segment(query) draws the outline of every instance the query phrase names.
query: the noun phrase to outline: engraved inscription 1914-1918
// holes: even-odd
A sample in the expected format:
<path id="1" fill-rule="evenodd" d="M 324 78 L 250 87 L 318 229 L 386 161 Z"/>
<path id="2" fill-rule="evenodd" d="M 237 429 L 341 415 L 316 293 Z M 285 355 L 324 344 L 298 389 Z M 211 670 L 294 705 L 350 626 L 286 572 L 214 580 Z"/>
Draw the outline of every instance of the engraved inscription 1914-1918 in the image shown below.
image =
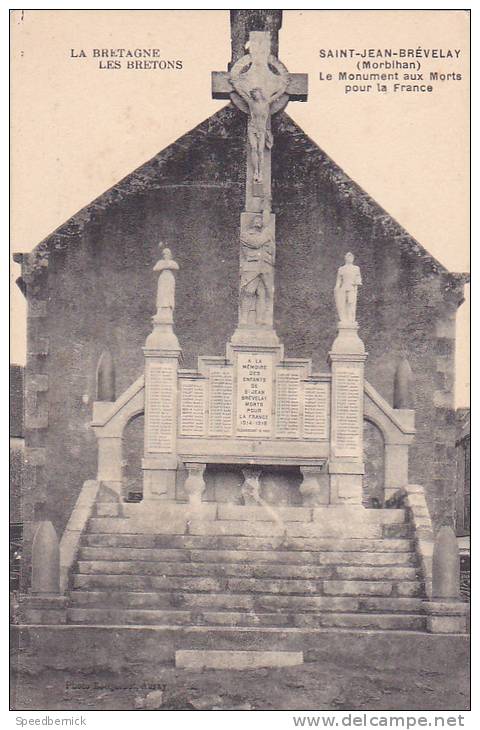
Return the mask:
<path id="1" fill-rule="evenodd" d="M 238 353 L 237 386 L 237 434 L 248 436 L 270 436 L 272 428 L 272 390 L 273 362 L 271 354 L 262 353 L 258 354 L 246 353 Z"/>

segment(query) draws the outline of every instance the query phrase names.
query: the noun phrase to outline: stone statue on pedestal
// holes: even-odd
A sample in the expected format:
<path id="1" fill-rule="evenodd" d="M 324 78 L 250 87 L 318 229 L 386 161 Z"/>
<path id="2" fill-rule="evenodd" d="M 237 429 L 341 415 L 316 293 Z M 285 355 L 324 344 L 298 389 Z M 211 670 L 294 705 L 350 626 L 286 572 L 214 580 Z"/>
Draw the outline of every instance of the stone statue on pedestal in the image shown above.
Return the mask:
<path id="1" fill-rule="evenodd" d="M 179 270 L 178 264 L 173 260 L 171 250 L 165 247 L 162 252 L 162 258 L 154 265 L 154 271 L 160 271 L 158 283 L 156 304 L 157 308 L 157 312 L 156 317 L 165 322 L 173 322 L 173 313 L 175 306 L 175 277 L 173 272 Z"/>
<path id="2" fill-rule="evenodd" d="M 267 324 L 267 314 L 268 304 L 273 298 L 274 243 L 271 231 L 262 214 L 258 214 L 254 218 L 250 227 L 241 232 L 241 253 L 240 310 L 240 324 L 247 325 L 260 325 Z"/>
<path id="3" fill-rule="evenodd" d="M 354 255 L 350 252 L 345 255 L 345 264 L 338 269 L 336 284 L 334 290 L 334 297 L 340 323 L 353 324 L 356 322 L 356 315 L 357 293 L 358 287 L 362 285 L 362 280 L 359 266 L 353 264 L 354 259 Z"/>

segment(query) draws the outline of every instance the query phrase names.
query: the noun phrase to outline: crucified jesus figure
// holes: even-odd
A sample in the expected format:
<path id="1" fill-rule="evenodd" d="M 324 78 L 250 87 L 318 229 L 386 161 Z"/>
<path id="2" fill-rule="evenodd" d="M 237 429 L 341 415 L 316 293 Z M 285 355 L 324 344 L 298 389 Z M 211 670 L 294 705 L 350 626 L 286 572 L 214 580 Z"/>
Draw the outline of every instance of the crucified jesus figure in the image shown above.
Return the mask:
<path id="1" fill-rule="evenodd" d="M 249 112 L 248 123 L 248 140 L 250 146 L 253 170 L 253 178 L 255 183 L 263 183 L 264 155 L 266 149 L 271 149 L 273 144 L 273 138 L 270 127 L 271 111 L 271 104 L 284 93 L 285 87 L 283 83 L 279 85 L 277 89 L 267 95 L 259 86 L 249 87 L 238 75 L 231 80 L 236 91 L 248 105 Z"/>
<path id="2" fill-rule="evenodd" d="M 251 152 L 254 182 L 259 183 L 263 182 L 264 153 L 266 148 L 271 150 L 273 143 L 273 139 L 270 127 L 270 105 L 260 88 L 255 88 L 250 91 L 250 96 L 248 100 L 249 109 L 248 136 Z"/>

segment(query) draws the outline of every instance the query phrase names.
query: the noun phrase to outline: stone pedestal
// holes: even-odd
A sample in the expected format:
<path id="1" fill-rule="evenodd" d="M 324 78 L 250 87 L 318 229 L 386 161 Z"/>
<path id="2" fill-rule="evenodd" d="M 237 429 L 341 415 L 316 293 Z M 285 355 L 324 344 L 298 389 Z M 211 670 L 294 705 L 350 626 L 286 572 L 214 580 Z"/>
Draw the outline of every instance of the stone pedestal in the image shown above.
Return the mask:
<path id="1" fill-rule="evenodd" d="M 233 334 L 231 340 L 231 344 L 242 346 L 278 347 L 280 343 L 279 339 L 273 327 L 267 326 L 251 326 L 239 324 Z"/>
<path id="2" fill-rule="evenodd" d="M 385 459 L 384 491 L 385 501 L 391 498 L 398 490 L 403 488 L 408 484 L 409 468 L 409 443 L 404 442 L 402 443 L 385 443 L 384 449 Z M 414 420 L 414 411 L 407 411 L 411 415 L 412 425 Z"/>
<path id="3" fill-rule="evenodd" d="M 457 539 L 451 526 L 442 526 L 435 537 L 432 561 L 432 600 L 424 603 L 424 610 L 427 615 L 427 630 L 432 633 L 465 633 L 467 629 L 467 623 L 468 605 L 460 601 L 460 563 Z"/>
<path id="4" fill-rule="evenodd" d="M 42 595 L 26 595 L 22 601 L 22 609 L 23 621 L 27 624 L 53 625 L 62 624 L 66 624 L 67 618 L 67 599 L 64 595 L 51 594 L 53 595 L 46 594 Z"/>
<path id="5" fill-rule="evenodd" d="M 319 467 L 301 466 L 300 470 L 303 476 L 303 480 L 299 488 L 302 498 L 303 505 L 309 507 L 314 506 L 327 505 L 330 501 L 330 497 L 329 476 L 324 467 Z"/>
<path id="6" fill-rule="evenodd" d="M 205 490 L 204 472 L 206 467 L 205 463 L 188 463 L 184 463 L 188 473 L 184 486 L 185 491 L 189 498 L 189 504 L 194 507 L 200 506 L 202 499 L 202 495 Z"/>
<path id="7" fill-rule="evenodd" d="M 175 500 L 177 464 L 176 446 L 177 432 L 177 400 L 178 368 L 181 355 L 180 347 L 171 322 L 157 314 L 153 319 L 154 329 L 147 339 L 143 350 L 145 358 L 145 419 L 144 456 L 142 463 L 144 478 L 144 500 L 157 499 Z"/>
<path id="8" fill-rule="evenodd" d="M 329 471 L 330 475 L 330 503 L 335 504 L 361 504 L 364 468 L 363 455 L 364 374 L 364 365 L 366 358 L 364 346 L 358 335 L 358 323 L 340 323 L 338 325 L 338 332 L 329 356 L 332 375 L 330 448 Z"/>
<path id="9" fill-rule="evenodd" d="M 431 633 L 450 634 L 467 633 L 467 620 L 469 608 L 468 604 L 463 603 L 459 601 L 446 601 L 434 600 L 432 601 L 423 603 L 424 611 L 427 616 L 427 631 Z"/>
<path id="10" fill-rule="evenodd" d="M 123 458 L 122 453 L 122 437 L 116 434 L 108 434 L 108 430 L 107 433 L 97 434 L 98 456 L 97 478 L 96 481 L 106 484 L 116 493 L 119 501 L 122 497 L 123 476 L 122 469 Z M 98 402 L 94 404 L 94 408 L 97 407 L 94 413 L 98 413 L 98 406 L 104 405 Z"/>

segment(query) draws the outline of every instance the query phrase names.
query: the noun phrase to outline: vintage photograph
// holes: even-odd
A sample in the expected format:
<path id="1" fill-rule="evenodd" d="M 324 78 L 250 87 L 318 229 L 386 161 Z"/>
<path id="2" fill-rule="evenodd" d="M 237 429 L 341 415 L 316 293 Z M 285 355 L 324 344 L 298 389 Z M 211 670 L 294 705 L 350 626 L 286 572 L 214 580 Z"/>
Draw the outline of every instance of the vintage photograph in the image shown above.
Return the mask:
<path id="1" fill-rule="evenodd" d="M 11 10 L 11 167 L 10 570 L 11 710 L 51 710 L 380 712 L 450 712 L 457 718 L 470 708 L 470 513 L 469 233 L 470 17 L 469 10 L 118 10 Z"/>

